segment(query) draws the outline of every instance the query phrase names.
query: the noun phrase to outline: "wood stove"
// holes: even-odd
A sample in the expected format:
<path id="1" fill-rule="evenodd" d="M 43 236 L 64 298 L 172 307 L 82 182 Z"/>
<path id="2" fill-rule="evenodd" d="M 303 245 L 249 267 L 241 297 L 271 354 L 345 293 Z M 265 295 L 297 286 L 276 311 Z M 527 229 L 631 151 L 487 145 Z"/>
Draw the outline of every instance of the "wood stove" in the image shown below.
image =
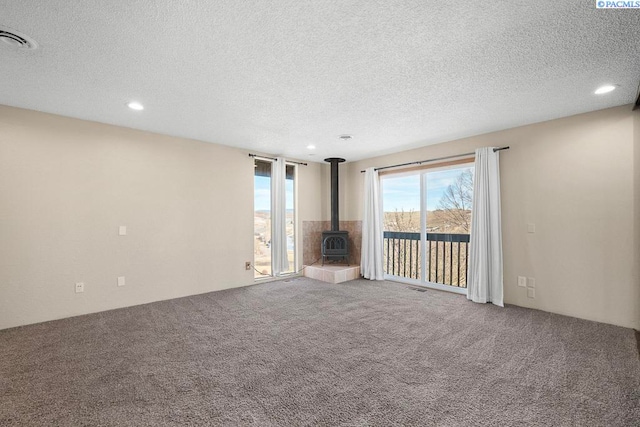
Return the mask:
<path id="1" fill-rule="evenodd" d="M 348 266 L 349 249 L 348 240 L 348 232 L 339 230 L 338 179 L 338 164 L 344 162 L 346 159 L 338 158 L 328 158 L 324 161 L 331 163 L 331 230 L 323 231 L 322 236 L 322 250 L 323 266 L 326 260 L 336 262 L 341 261 L 346 261 Z"/>
<path id="2" fill-rule="evenodd" d="M 348 257 L 349 253 L 348 248 L 348 231 L 324 231 L 322 234 L 322 251 L 323 261 L 322 263 L 324 266 L 325 260 L 336 261 L 336 262 L 341 260 L 346 261 L 348 266 Z"/>

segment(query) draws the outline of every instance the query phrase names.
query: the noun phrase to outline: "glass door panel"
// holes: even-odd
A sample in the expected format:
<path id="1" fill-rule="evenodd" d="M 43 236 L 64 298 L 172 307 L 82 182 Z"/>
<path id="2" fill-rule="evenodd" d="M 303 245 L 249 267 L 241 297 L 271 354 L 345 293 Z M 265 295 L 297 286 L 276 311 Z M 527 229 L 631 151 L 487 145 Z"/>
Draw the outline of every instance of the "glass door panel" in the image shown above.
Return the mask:
<path id="1" fill-rule="evenodd" d="M 268 277 L 272 274 L 271 259 L 271 179 L 272 162 L 255 159 L 254 188 L 254 278 Z"/>
<path id="2" fill-rule="evenodd" d="M 466 287 L 466 275 L 473 189 L 473 166 L 463 166 L 429 171 L 423 174 L 424 186 L 424 196 L 426 203 L 425 225 L 426 239 L 426 278 L 427 282 L 464 288 Z"/>
<path id="3" fill-rule="evenodd" d="M 384 270 L 386 274 L 412 279 L 421 279 L 422 275 L 420 231 L 422 222 L 420 205 L 421 201 L 420 178 L 419 173 L 409 175 L 394 175 L 386 177 L 382 180 L 383 220 L 384 238 L 383 242 L 384 250 Z"/>
<path id="4" fill-rule="evenodd" d="M 296 254 L 295 239 L 296 223 L 295 200 L 295 178 L 296 166 L 294 165 L 287 164 L 286 167 L 285 194 L 286 192 L 286 229 L 287 241 L 286 241 L 289 266 L 288 274 L 296 271 Z"/>

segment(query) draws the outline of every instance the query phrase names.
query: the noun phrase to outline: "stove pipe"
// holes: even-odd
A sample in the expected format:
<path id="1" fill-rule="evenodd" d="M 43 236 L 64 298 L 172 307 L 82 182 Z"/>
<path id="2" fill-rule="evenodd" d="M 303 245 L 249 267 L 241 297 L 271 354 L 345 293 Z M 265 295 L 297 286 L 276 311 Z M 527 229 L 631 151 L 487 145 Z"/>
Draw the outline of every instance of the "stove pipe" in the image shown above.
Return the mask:
<path id="1" fill-rule="evenodd" d="M 338 164 L 346 161 L 342 158 L 327 158 L 323 161 L 331 163 L 331 231 L 339 231 L 339 205 L 338 182 Z"/>

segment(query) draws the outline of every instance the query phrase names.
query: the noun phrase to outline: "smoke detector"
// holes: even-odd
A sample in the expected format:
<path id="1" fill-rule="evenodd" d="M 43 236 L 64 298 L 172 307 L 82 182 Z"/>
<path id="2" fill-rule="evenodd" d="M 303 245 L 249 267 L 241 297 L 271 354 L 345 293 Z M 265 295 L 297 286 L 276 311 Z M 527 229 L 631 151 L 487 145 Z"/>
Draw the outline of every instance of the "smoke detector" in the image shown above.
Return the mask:
<path id="1" fill-rule="evenodd" d="M 32 50 L 37 48 L 38 44 L 32 38 L 12 29 L 5 27 L 0 26 L 0 41 L 1 41 L 15 48 L 24 49 L 28 49 Z"/>

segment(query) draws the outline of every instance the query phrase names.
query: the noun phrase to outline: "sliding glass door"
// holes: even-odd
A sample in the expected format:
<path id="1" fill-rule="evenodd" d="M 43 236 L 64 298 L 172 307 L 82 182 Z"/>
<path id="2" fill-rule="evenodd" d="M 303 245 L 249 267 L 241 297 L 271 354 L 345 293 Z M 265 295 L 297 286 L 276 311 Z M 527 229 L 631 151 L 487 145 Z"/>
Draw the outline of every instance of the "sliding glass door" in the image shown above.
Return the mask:
<path id="1" fill-rule="evenodd" d="M 381 181 L 384 217 L 384 269 L 388 278 L 441 289 L 465 292 L 471 218 L 471 207 L 473 196 L 473 164 L 465 164 L 382 176 Z"/>

